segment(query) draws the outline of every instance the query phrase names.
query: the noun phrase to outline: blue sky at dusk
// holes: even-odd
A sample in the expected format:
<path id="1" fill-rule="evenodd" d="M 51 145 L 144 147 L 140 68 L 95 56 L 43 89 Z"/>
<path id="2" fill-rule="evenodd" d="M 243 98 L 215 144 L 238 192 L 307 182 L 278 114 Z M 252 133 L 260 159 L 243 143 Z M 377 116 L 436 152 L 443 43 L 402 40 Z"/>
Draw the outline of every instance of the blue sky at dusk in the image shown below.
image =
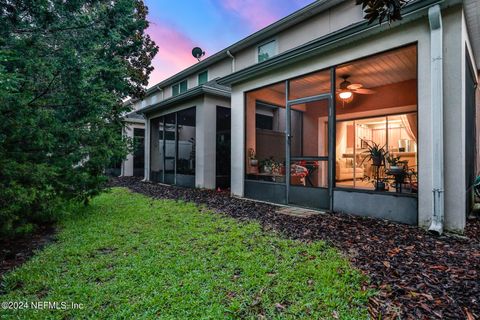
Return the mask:
<path id="1" fill-rule="evenodd" d="M 147 31 L 159 47 L 159 51 L 153 62 L 155 69 L 150 76 L 149 87 L 173 75 L 183 69 L 198 62 L 191 54 L 191 49 L 196 46 L 201 47 L 206 53 L 207 57 L 262 28 L 313 2 L 313 0 L 175 0 L 145 0 L 149 10 L 150 27 Z"/>

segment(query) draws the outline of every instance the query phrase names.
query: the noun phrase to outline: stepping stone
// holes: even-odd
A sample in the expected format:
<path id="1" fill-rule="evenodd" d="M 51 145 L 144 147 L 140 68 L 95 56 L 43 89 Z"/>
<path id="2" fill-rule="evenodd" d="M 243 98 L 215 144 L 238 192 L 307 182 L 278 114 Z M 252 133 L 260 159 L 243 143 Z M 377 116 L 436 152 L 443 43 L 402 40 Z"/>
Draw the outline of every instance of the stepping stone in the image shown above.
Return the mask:
<path id="1" fill-rule="evenodd" d="M 307 208 L 293 207 L 287 206 L 279 209 L 274 213 L 286 215 L 303 218 L 307 218 L 316 215 L 321 214 L 325 214 L 325 212 L 316 210 L 306 209 Z"/>

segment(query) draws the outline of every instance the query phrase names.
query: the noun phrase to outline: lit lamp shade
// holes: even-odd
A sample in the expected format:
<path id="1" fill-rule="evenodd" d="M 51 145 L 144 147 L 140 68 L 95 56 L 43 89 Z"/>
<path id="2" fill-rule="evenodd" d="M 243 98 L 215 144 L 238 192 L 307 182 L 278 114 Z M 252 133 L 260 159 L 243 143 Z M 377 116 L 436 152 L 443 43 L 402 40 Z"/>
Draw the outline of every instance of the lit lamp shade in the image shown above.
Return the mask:
<path id="1" fill-rule="evenodd" d="M 347 100 L 351 98 L 352 96 L 352 92 L 348 91 L 344 91 L 339 93 L 339 97 L 344 100 Z"/>

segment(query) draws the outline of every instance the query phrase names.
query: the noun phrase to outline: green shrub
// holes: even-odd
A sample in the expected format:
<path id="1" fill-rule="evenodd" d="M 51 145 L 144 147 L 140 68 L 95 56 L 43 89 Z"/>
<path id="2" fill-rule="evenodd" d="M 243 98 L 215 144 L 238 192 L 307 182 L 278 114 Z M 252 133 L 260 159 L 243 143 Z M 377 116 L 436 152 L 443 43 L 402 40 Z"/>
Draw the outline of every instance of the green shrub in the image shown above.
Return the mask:
<path id="1" fill-rule="evenodd" d="M 31 230 L 30 223 L 54 220 L 64 204 L 73 201 L 87 203 L 91 197 L 101 192 L 106 180 L 104 169 L 113 158 L 122 159 L 130 149 L 129 142 L 121 138 L 122 116 L 131 108 L 122 102 L 127 97 L 141 97 L 151 69 L 150 63 L 157 50 L 156 46 L 143 31 L 149 26 L 146 20 L 147 10 L 141 0 L 102 0 L 40 1 L 20 0 L 12 2 L 0 0 L 0 119 L 0 233 L 9 234 Z"/>

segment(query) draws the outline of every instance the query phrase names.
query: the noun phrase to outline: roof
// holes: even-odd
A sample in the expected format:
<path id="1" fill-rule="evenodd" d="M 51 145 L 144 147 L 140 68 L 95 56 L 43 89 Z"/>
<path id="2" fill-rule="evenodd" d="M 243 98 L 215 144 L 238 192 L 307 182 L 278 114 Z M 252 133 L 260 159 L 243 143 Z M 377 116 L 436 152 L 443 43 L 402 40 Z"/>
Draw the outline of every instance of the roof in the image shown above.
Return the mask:
<path id="1" fill-rule="evenodd" d="M 138 113 L 137 111 L 132 111 L 134 112 L 129 113 L 124 117 L 123 121 L 129 122 L 144 123 L 144 119 L 143 115 Z"/>
<path id="2" fill-rule="evenodd" d="M 158 83 L 147 89 L 146 96 L 147 96 L 156 91 L 161 87 L 167 86 L 179 81 L 192 74 L 199 72 L 213 64 L 229 57 L 227 51 L 233 54 L 269 38 L 280 32 L 293 26 L 317 14 L 327 10 L 332 7 L 344 1 L 345 0 L 317 0 L 309 5 L 281 19 L 229 46 L 208 57 L 201 61 Z M 132 101 L 139 101 L 135 99 Z"/>
<path id="3" fill-rule="evenodd" d="M 368 24 L 368 21 L 364 20 L 342 29 L 331 33 L 302 45 L 277 55 L 267 60 L 245 68 L 221 78 L 218 82 L 224 85 L 232 85 L 264 74 L 276 69 L 305 59 L 347 43 L 351 42 L 353 37 L 364 37 L 370 34 L 378 33 L 384 30 L 383 25 L 375 24 Z M 389 28 L 398 26 L 426 15 L 429 7 L 437 3 L 444 7 L 461 4 L 461 0 L 421 0 L 411 2 L 404 8 L 402 13 L 403 19 Z"/>
<path id="4" fill-rule="evenodd" d="M 214 79 L 203 84 L 192 88 L 178 95 L 170 97 L 157 103 L 138 110 L 137 109 L 137 113 L 143 114 L 158 110 L 162 108 L 166 108 L 174 104 L 180 103 L 191 99 L 201 95 L 208 94 L 216 96 L 225 97 L 230 97 L 231 91 L 230 87 L 218 84 L 217 79 Z"/>

